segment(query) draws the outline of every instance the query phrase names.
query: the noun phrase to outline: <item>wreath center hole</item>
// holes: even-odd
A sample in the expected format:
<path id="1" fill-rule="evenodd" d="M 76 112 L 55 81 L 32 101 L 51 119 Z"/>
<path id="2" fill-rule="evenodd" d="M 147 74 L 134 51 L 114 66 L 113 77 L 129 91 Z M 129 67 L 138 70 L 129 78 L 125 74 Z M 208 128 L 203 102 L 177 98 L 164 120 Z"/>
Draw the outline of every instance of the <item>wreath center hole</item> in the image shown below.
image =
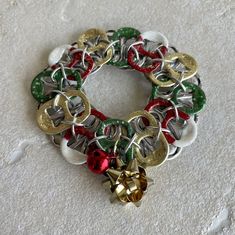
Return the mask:
<path id="1" fill-rule="evenodd" d="M 151 82 L 146 79 L 142 73 L 130 70 L 120 69 L 110 65 L 104 65 L 98 72 L 92 75 L 88 76 L 87 80 L 84 86 L 85 91 L 89 100 L 94 107 L 109 117 L 116 118 L 123 118 L 127 117 L 130 113 L 137 110 L 144 109 L 147 104 L 149 95 L 151 94 Z"/>

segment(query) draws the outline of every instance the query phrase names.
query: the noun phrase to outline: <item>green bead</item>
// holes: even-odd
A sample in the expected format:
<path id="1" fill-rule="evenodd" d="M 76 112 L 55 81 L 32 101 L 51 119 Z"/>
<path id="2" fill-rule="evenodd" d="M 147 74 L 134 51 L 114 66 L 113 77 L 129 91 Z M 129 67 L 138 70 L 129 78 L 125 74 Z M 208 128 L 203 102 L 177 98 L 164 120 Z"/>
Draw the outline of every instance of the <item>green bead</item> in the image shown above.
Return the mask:
<path id="1" fill-rule="evenodd" d="M 119 29 L 115 32 L 114 33 L 110 39 L 111 41 L 115 41 L 121 39 L 121 38 L 125 38 L 127 40 L 133 38 L 137 38 L 140 34 L 140 33 L 137 29 L 129 27 L 124 27 Z M 113 61 L 109 61 L 108 64 L 113 65 L 119 67 L 128 67 L 128 64 L 126 60 L 122 59 L 123 60 Z M 119 51 L 121 50 L 121 46 L 120 43 L 117 43 L 114 45 L 115 51 Z"/>
<path id="2" fill-rule="evenodd" d="M 97 131 L 97 137 L 105 135 L 105 129 L 109 126 L 116 125 L 120 125 L 120 126 L 125 128 L 127 132 L 127 137 L 130 138 L 131 138 L 134 133 L 134 131 L 130 124 L 126 121 L 118 119 L 108 119 L 104 121 L 103 121 L 99 127 L 99 128 Z M 99 139 L 98 142 L 100 146 L 104 151 L 108 151 L 109 149 L 114 147 L 115 145 L 115 141 L 107 138 L 101 138 L 103 139 Z"/>
<path id="3" fill-rule="evenodd" d="M 185 86 L 186 90 L 189 89 L 191 90 L 192 94 L 192 99 L 193 105 L 192 107 L 188 107 L 184 106 L 181 108 L 179 109 L 186 113 L 190 115 L 191 115 L 195 114 L 199 112 L 204 108 L 206 101 L 206 97 L 204 91 L 198 86 L 192 83 L 184 81 L 183 84 Z M 178 97 L 179 93 L 182 92 L 183 92 L 183 88 L 180 86 L 176 87 L 173 92 L 173 97 L 172 99 L 173 101 L 176 105 L 179 104 Z"/>
<path id="4" fill-rule="evenodd" d="M 50 77 L 51 78 L 53 70 L 45 70 L 38 74 L 33 80 L 31 86 L 31 92 L 33 96 L 39 103 L 43 103 L 55 97 L 56 93 L 51 92 L 50 94 L 45 95 L 44 84 L 43 79 Z M 74 88 L 76 89 L 80 89 L 82 85 L 82 82 L 80 74 L 78 71 L 65 68 L 65 72 L 66 76 L 72 76 L 77 82 L 77 86 Z M 60 86 L 61 80 L 63 77 L 62 71 L 59 69 L 54 73 L 53 78 L 55 81 L 55 85 L 56 85 L 55 89 L 59 89 L 60 91 Z"/>

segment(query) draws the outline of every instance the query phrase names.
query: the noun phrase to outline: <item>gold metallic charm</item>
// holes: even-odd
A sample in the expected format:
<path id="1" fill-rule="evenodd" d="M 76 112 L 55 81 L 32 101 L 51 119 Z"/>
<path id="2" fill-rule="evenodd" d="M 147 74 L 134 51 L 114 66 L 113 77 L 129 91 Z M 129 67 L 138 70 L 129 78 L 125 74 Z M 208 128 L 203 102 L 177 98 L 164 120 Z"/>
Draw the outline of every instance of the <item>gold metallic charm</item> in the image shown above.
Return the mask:
<path id="1" fill-rule="evenodd" d="M 92 43 L 94 44 L 92 45 L 88 45 L 87 50 L 89 52 L 95 53 L 99 52 L 104 53 L 106 49 L 110 42 L 109 41 L 106 32 L 100 29 L 90 29 L 80 35 L 77 42 L 78 48 L 83 49 L 87 46 L 86 44 L 87 42 Z M 106 52 L 106 56 L 94 62 L 98 66 L 100 66 L 107 63 L 112 57 L 113 56 L 113 52 L 112 48 L 109 48 Z"/>
<path id="2" fill-rule="evenodd" d="M 138 166 L 138 163 L 136 159 L 132 159 L 127 166 L 123 166 L 116 169 L 108 169 L 106 172 L 109 178 L 110 179 L 104 183 L 109 183 L 110 189 L 113 194 L 110 199 L 112 202 L 116 199 L 117 199 L 124 203 L 131 202 L 135 204 L 136 206 L 140 206 L 142 197 L 143 197 L 145 191 L 147 190 L 148 182 L 152 182 L 152 180 L 147 177 L 144 168 Z"/>
<path id="3" fill-rule="evenodd" d="M 174 86 L 176 82 L 173 80 L 178 80 L 182 82 L 183 81 L 188 79 L 194 76 L 197 72 L 198 67 L 195 59 L 189 55 L 182 53 L 174 53 L 166 55 L 164 59 L 167 61 L 171 61 L 173 62 L 177 60 L 179 62 L 185 67 L 185 70 L 183 74 L 182 72 L 177 70 L 171 63 L 165 62 L 164 69 L 166 73 L 166 77 L 170 78 L 169 79 L 165 80 L 158 79 L 153 72 L 144 74 L 153 82 L 153 83 L 161 87 L 169 87 Z"/>
<path id="4" fill-rule="evenodd" d="M 192 56 L 182 53 L 174 53 L 166 55 L 165 60 L 169 60 L 173 61 L 178 60 L 184 67 L 185 65 L 186 70 L 184 73 L 184 80 L 188 79 L 194 76 L 197 72 L 198 66 L 196 61 Z M 166 63 L 164 67 L 167 72 L 169 72 L 170 75 L 176 79 L 180 79 L 181 75 L 182 72 L 179 71 L 172 67 L 170 63 Z"/>
<path id="5" fill-rule="evenodd" d="M 140 150 L 137 146 L 133 147 L 135 148 L 135 156 L 137 159 L 140 165 L 144 167 L 152 166 L 156 166 L 161 164 L 166 160 L 169 153 L 169 146 L 167 141 L 163 133 L 161 131 L 159 135 L 158 141 L 156 144 L 156 148 L 150 153 L 145 157 L 142 154 Z M 136 140 L 135 140 L 137 144 L 141 144 L 140 143 L 143 139 L 148 137 L 153 138 L 156 136 L 156 130 L 152 129 L 149 129 L 137 135 Z"/>
<path id="6" fill-rule="evenodd" d="M 144 110 L 140 110 L 138 111 L 132 112 L 128 117 L 126 120 L 128 121 L 126 122 L 130 122 L 136 118 L 142 117 L 146 118 L 150 127 L 159 127 L 159 125 L 157 121 L 154 117 L 153 115 L 148 112 Z"/>
<path id="7" fill-rule="evenodd" d="M 64 95 L 58 94 L 54 99 L 50 100 L 42 105 L 40 107 L 37 112 L 37 121 L 40 128 L 41 129 L 47 134 L 57 134 L 71 127 L 71 123 L 61 123 L 57 126 L 56 127 L 54 123 L 51 119 L 47 111 L 47 110 L 56 106 L 57 106 L 61 107 L 64 112 L 64 121 L 67 122 L 74 122 L 77 124 L 79 124 L 86 120 L 90 114 L 91 109 L 90 104 L 87 98 L 84 93 L 79 90 L 70 90 L 66 92 L 65 91 Z M 81 98 L 82 101 L 84 106 L 84 111 L 81 115 L 77 117 L 72 115 L 70 111 L 69 112 L 68 102 L 69 102 L 67 98 L 66 97 L 70 98 L 71 97 L 76 97 L 76 96 Z"/>

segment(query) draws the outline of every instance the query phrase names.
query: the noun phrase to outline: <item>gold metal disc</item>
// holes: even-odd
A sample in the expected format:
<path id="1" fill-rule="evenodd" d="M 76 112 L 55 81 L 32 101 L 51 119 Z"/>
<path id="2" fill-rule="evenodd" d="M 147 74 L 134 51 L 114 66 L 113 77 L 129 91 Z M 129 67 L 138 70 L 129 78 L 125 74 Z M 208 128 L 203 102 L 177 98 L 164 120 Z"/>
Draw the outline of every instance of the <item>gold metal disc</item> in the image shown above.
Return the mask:
<path id="1" fill-rule="evenodd" d="M 186 80 L 192 77 L 197 73 L 198 67 L 196 60 L 191 56 L 187 54 L 183 53 L 171 53 L 173 54 L 166 55 L 165 59 L 168 60 L 174 61 L 177 60 L 185 66 L 186 70 L 184 73 L 184 77 L 183 80 Z M 180 79 L 181 77 L 181 72 L 177 70 L 176 70 L 168 63 L 166 63 L 164 67 L 167 72 L 169 72 L 170 75 L 176 79 Z"/>
<path id="2" fill-rule="evenodd" d="M 68 98 L 77 96 L 80 97 L 83 103 L 85 111 L 80 115 L 82 116 L 75 117 L 70 113 L 68 105 L 68 101 L 65 96 L 58 94 L 54 99 L 50 100 L 42 105 L 40 107 L 37 111 L 37 122 L 40 128 L 41 129 L 47 134 L 51 134 L 53 135 L 61 132 L 71 127 L 71 124 L 60 123 L 58 126 L 55 126 L 49 115 L 47 111 L 49 108 L 53 108 L 55 106 L 59 106 L 63 109 L 64 113 L 64 121 L 73 122 L 77 123 L 75 124 L 79 124 L 86 120 L 90 114 L 91 109 L 90 104 L 87 98 L 84 93 L 79 90 L 70 90 L 64 93 Z"/>
<path id="3" fill-rule="evenodd" d="M 133 112 L 127 117 L 126 121 L 129 122 L 130 122 L 134 119 L 139 117 L 143 117 L 147 119 L 149 123 L 149 126 L 155 127 L 159 127 L 159 126 L 158 122 L 153 115 L 148 112 L 144 110 L 140 110 L 138 111 Z"/>
<path id="4" fill-rule="evenodd" d="M 159 143 L 156 149 L 149 154 L 145 157 L 142 154 L 140 150 L 137 146 L 133 147 L 135 148 L 136 157 L 141 166 L 145 167 L 152 166 L 156 166 L 161 164 L 166 160 L 169 153 L 169 145 L 163 133 L 160 133 L 159 139 Z M 156 133 L 157 132 L 152 129 L 148 130 L 147 130 L 139 134 L 136 139 L 136 143 L 139 144 L 144 138 L 149 137 L 154 137 Z"/>
<path id="5" fill-rule="evenodd" d="M 188 79 L 192 77 L 197 73 L 198 67 L 197 63 L 195 59 L 189 55 L 182 53 L 173 53 L 171 54 L 165 56 L 167 57 L 163 58 L 168 61 L 173 61 L 177 60 L 185 66 L 186 70 L 184 73 L 184 75 L 182 78 L 182 72 L 178 71 L 174 68 L 172 67 L 170 63 L 165 63 L 164 69 L 168 76 L 173 78 L 177 80 L 183 81 Z M 153 72 L 149 73 L 146 73 L 145 76 L 150 79 L 153 83 L 161 87 L 170 87 L 174 85 L 175 85 L 175 81 L 170 79 L 167 81 L 162 81 L 158 79 L 157 78 L 154 74 Z"/>
<path id="6" fill-rule="evenodd" d="M 108 37 L 105 31 L 98 29 L 93 28 L 91 29 L 90 29 L 80 35 L 77 42 L 78 48 L 84 49 L 86 47 L 85 43 L 89 41 L 90 42 L 95 41 L 99 36 L 99 40 L 101 40 L 98 44 L 90 46 L 88 46 L 87 51 L 90 52 L 94 52 L 105 51 L 109 43 Z M 113 51 L 112 48 L 109 48 L 106 53 L 106 56 L 103 58 L 95 62 L 96 66 L 101 66 L 106 63 L 111 59 L 113 55 Z"/>

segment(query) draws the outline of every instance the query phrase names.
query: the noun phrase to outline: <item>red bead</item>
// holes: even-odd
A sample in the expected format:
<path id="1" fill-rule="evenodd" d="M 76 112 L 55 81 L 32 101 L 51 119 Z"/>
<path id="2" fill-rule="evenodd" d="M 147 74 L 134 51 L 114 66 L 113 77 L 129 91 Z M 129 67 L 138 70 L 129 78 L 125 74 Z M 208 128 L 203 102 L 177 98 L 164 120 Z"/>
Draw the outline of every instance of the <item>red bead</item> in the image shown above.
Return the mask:
<path id="1" fill-rule="evenodd" d="M 89 153 L 88 151 L 87 165 L 90 170 L 94 173 L 99 174 L 103 174 L 109 167 L 110 162 L 111 158 L 111 156 L 107 153 L 100 149 L 97 149 Z"/>

